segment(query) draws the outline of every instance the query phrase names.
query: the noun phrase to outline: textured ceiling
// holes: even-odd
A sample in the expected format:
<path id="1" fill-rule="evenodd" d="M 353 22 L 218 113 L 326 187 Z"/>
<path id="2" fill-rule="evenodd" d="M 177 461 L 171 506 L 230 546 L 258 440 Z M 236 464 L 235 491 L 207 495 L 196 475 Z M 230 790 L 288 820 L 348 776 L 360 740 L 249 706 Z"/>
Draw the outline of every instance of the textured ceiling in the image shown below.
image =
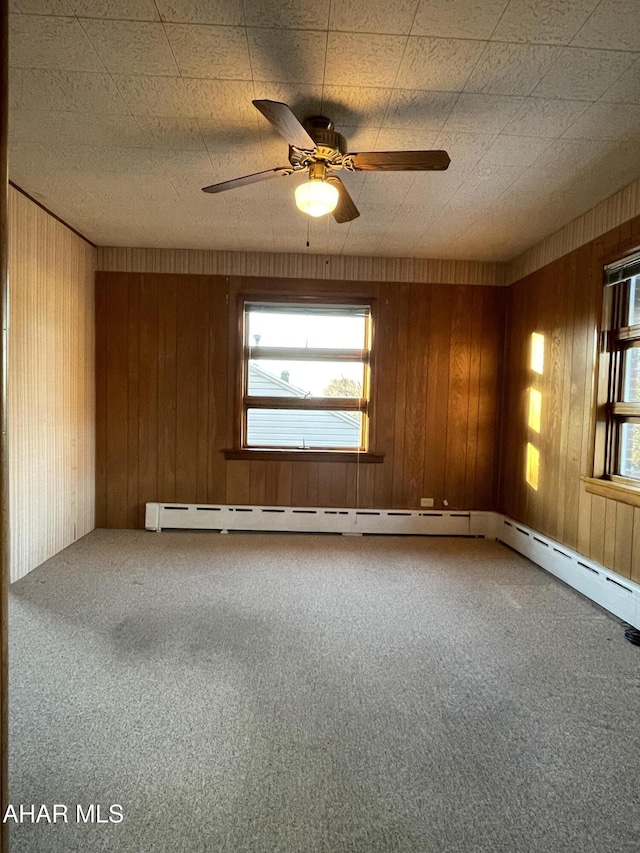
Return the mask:
<path id="1" fill-rule="evenodd" d="M 10 0 L 11 127 L 10 178 L 99 245 L 172 247 L 289 252 L 304 251 L 309 224 L 311 251 L 321 253 L 507 260 L 640 175 L 640 15 L 636 0 L 263 0 Z M 352 151 L 445 148 L 453 160 L 447 173 L 349 173 L 343 177 L 362 214 L 358 221 L 338 226 L 330 216 L 313 222 L 295 208 L 292 194 L 301 175 L 277 179 L 218 195 L 203 195 L 201 186 L 287 163 L 287 146 L 250 103 L 253 97 L 287 101 L 300 118 L 321 112 L 331 117 Z"/>

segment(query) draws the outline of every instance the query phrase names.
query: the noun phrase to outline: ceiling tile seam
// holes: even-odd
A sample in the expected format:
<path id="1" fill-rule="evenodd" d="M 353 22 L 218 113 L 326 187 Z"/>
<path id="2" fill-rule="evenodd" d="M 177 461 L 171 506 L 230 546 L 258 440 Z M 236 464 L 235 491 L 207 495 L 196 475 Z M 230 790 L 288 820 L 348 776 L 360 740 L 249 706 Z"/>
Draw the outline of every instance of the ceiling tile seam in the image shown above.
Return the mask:
<path id="1" fill-rule="evenodd" d="M 332 0 L 329 0 L 329 6 L 327 20 L 327 25 L 325 43 L 325 51 L 322 82 L 321 89 L 321 111 L 324 112 L 324 92 L 326 79 L 327 61 L 328 53 L 329 31 L 332 9 Z M 243 4 L 244 0 L 242 0 Z"/>
<path id="2" fill-rule="evenodd" d="M 104 70 L 104 72 L 110 76 L 110 73 L 106 67 L 102 58 L 94 45 L 85 29 L 77 16 L 73 16 L 71 19 L 76 21 L 80 27 L 82 31 L 85 38 L 91 47 L 91 48 Z M 45 69 L 48 70 L 57 70 L 55 69 Z"/>
<path id="3" fill-rule="evenodd" d="M 435 143 L 437 145 L 440 137 L 445 131 L 446 124 L 453 113 L 463 93 L 464 88 L 468 83 L 477 68 L 486 47 L 485 47 L 478 57 L 465 82 L 463 87 L 461 91 L 457 93 L 457 96 L 449 112 L 444 120 L 442 125 L 438 132 Z M 495 136 L 496 139 L 500 134 L 499 132 Z M 448 201 L 443 210 L 446 208 L 449 203 Z M 489 144 L 492 145 L 495 139 Z M 510 96 L 502 96 L 505 97 L 512 97 Z M 506 12 L 508 5 L 505 9 Z M 495 95 L 490 97 L 496 97 Z"/>
<path id="4" fill-rule="evenodd" d="M 492 40 L 492 38 L 503 19 L 507 11 L 511 6 L 512 0 L 510 0 L 507 3 L 487 40 Z"/>
<path id="5" fill-rule="evenodd" d="M 639 55 L 639 59 L 633 64 L 628 68 L 623 69 L 620 73 L 618 77 L 614 80 L 605 92 L 595 101 L 593 103 L 601 102 L 604 95 L 620 81 L 620 79 L 637 65 L 640 64 L 640 53 Z M 629 106 L 634 105 L 633 103 L 627 105 Z M 606 101 L 602 103 L 611 103 Z"/>
<path id="6" fill-rule="evenodd" d="M 517 46 L 543 46 L 574 50 L 600 51 L 614 53 L 627 53 L 638 54 L 637 50 L 622 48 L 610 48 L 594 46 L 575 45 L 571 43 L 515 41 L 500 39 L 494 39 L 490 36 L 486 38 L 481 38 L 415 35 L 411 33 L 365 32 L 355 30 L 342 30 L 329 28 L 328 32 L 352 35 L 405 37 L 409 39 L 424 39 L 444 41 L 471 42 L 490 42 L 494 44 L 509 44 Z M 11 13 L 22 17 L 73 18 L 77 20 L 106 21 L 130 23 L 139 23 L 164 24 L 204 28 L 223 29 L 238 29 L 242 27 L 248 30 L 266 30 L 290 32 L 313 32 L 324 33 L 326 30 L 315 27 L 277 27 L 255 24 L 249 25 L 200 23 L 191 21 L 177 21 L 161 19 L 136 19 L 117 17 L 111 18 L 86 15 L 78 16 L 25 13 Z"/>
<path id="7" fill-rule="evenodd" d="M 320 96 L 321 100 L 321 112 L 324 113 L 324 106 L 326 79 L 326 74 L 329 49 L 329 42 L 330 26 L 332 14 L 333 0 L 329 0 L 329 5 L 327 19 L 327 25 L 325 45 L 325 52 L 322 83 Z M 326 252 L 329 244 L 329 217 L 327 215 L 324 224 L 323 244 Z M 311 242 L 310 227 L 308 224 L 306 247 L 309 253 L 311 250 Z M 348 229 L 346 229 L 340 246 L 339 255 L 344 251 Z M 328 272 L 326 263 L 323 269 L 325 279 Z"/>
<path id="8" fill-rule="evenodd" d="M 201 126 L 195 113 L 195 110 L 187 88 L 184 86 L 184 95 L 189 105 L 190 111 L 202 143 L 203 150 L 207 153 L 207 157 L 213 168 L 213 164 L 203 135 Z M 178 72 L 178 76 L 170 79 L 179 79 L 183 80 L 182 71 L 176 57 L 170 40 L 166 31 L 165 23 L 162 19 L 156 0 L 153 0 L 155 8 L 158 13 L 165 37 L 167 43 Z M 171 178 L 168 170 L 165 166 L 161 166 L 169 184 L 173 189 L 181 204 L 182 202 L 182 196 Z M 138 121 L 138 123 L 144 134 L 144 130 Z M 153 77 L 156 75 L 149 75 Z"/>
<path id="9" fill-rule="evenodd" d="M 410 34 L 415 24 L 417 13 L 422 0 L 417 0 L 414 11 L 409 32 L 406 37 L 402 52 L 396 70 L 393 82 L 390 88 L 382 119 L 378 128 L 373 146 L 376 151 L 380 132 L 385 123 L 388 111 L 392 93 L 396 88 L 397 81 L 411 36 Z M 368 177 L 366 173 L 358 194 L 357 201 L 359 201 Z M 409 184 L 403 198 L 404 199 L 415 182 L 416 175 Z M 351 229 L 352 223 L 350 222 L 343 246 L 343 252 Z M 391 224 L 389 223 L 384 233 L 384 240 L 389 231 Z"/>
<path id="10" fill-rule="evenodd" d="M 253 60 L 250 46 L 248 30 L 246 23 L 247 18 L 245 4 L 244 0 L 241 0 L 242 14 L 244 22 L 243 26 L 251 79 L 251 83 L 253 90 L 254 100 L 257 96 L 255 74 L 253 66 Z M 258 136 L 263 163 L 261 164 L 266 166 L 264 140 L 260 122 L 256 120 L 255 124 L 258 130 Z M 271 244 L 275 247 L 275 237 L 273 229 L 274 216 L 269 215 L 269 225 L 271 236 Z M 273 200 L 270 191 L 268 181 L 265 189 L 270 212 Z M 230 219 L 233 219 L 225 197 L 224 202 Z M 211 163 L 215 173 L 217 173 L 210 153 L 207 149 Z"/>
<path id="11" fill-rule="evenodd" d="M 577 31 L 569 42 L 568 46 L 571 46 L 578 37 L 580 33 L 585 27 L 588 23 L 593 17 L 597 11 L 603 4 L 604 0 L 600 0 Z"/>
<path id="12" fill-rule="evenodd" d="M 74 16 L 77 22 L 103 67 L 104 73 L 111 81 L 128 111 L 127 115 L 132 116 L 146 139 L 146 134 L 134 115 L 126 99 L 114 79 L 112 74 L 107 68 L 99 53 L 93 44 L 88 34 L 82 24 L 78 16 Z M 84 114 L 83 111 L 67 111 L 70 112 Z M 93 73 L 102 75 L 103 72 L 85 72 L 88 73 Z"/>
<path id="13" fill-rule="evenodd" d="M 621 80 L 624 75 L 637 68 L 640 72 L 640 57 L 634 64 L 621 73 L 620 77 L 595 101 L 590 103 L 607 103 L 628 106 L 637 106 L 640 102 L 640 100 L 632 101 L 633 100 L 625 101 L 610 101 L 606 100 L 606 96 L 613 87 L 617 83 Z"/>
<path id="14" fill-rule="evenodd" d="M 611 102 L 603 101 L 609 89 L 595 100 L 578 97 L 568 98 L 561 96 L 547 94 L 543 95 L 532 92 L 527 95 L 517 95 L 496 94 L 485 92 L 467 92 L 462 89 L 447 90 L 400 86 L 389 87 L 385 86 L 361 86 L 337 84 L 328 84 L 328 88 L 362 89 L 376 91 L 387 92 L 389 97 L 395 92 L 413 91 L 439 95 L 468 94 L 494 98 L 509 98 L 518 97 L 539 100 L 546 100 L 582 102 L 588 105 L 602 101 L 606 103 L 619 103 L 633 106 L 638 104 L 633 101 L 626 102 L 622 101 Z M 140 71 L 132 72 L 111 72 L 103 65 L 104 71 L 86 70 L 71 70 L 66 71 L 55 66 L 10 65 L 16 71 L 49 71 L 65 73 L 77 73 L 89 76 L 111 76 L 115 73 L 119 73 L 123 76 L 172 80 L 181 79 L 185 81 L 235 83 L 247 83 L 247 79 L 237 78 L 202 77 L 191 75 L 184 76 L 179 70 L 177 74 L 155 73 Z M 283 80 L 278 81 L 254 79 L 253 83 L 278 83 L 284 85 L 304 85 L 294 81 Z M 636 65 L 640 65 L 640 53 L 638 53 L 638 62 L 622 71 L 612 86 L 623 76 Z"/>

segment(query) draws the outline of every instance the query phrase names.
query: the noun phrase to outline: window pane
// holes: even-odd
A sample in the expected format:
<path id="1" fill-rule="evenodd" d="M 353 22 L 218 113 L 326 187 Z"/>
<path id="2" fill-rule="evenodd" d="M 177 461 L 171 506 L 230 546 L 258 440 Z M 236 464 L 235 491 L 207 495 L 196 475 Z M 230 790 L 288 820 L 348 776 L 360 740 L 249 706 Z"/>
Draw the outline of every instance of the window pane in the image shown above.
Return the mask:
<path id="1" fill-rule="evenodd" d="M 634 423 L 625 423 L 621 425 L 620 446 L 620 469 L 619 473 L 623 476 L 640 479 L 640 424 Z"/>
<path id="2" fill-rule="evenodd" d="M 623 402 L 640 402 L 640 348 L 635 347 L 630 349 L 625 353 L 624 362 Z"/>
<path id="3" fill-rule="evenodd" d="M 349 316 L 314 313 L 310 314 L 260 311 L 252 311 L 249 307 L 248 312 L 248 333 L 247 342 L 250 346 L 275 347 L 361 349 L 365 347 L 366 317 L 361 313 Z"/>
<path id="4" fill-rule="evenodd" d="M 252 447 L 329 448 L 342 448 L 357 449 L 360 445 L 361 423 L 362 415 L 358 412 L 349 412 L 310 410 L 299 411 L 288 410 L 247 409 L 247 446 Z"/>
<path id="5" fill-rule="evenodd" d="M 364 366 L 359 362 L 281 361 L 261 359 L 249 361 L 248 392 L 251 396 L 305 397 L 332 396 L 358 398 L 362 397 Z"/>
<path id="6" fill-rule="evenodd" d="M 640 276 L 636 276 L 631 279 L 630 290 L 629 317 L 629 325 L 640 324 Z"/>

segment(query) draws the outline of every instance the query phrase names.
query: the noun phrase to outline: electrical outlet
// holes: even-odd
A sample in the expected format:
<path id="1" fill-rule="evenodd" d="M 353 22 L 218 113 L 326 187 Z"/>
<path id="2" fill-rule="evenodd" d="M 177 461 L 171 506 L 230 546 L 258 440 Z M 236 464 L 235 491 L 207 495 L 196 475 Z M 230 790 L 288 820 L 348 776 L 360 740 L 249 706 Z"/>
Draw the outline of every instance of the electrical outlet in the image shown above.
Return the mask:
<path id="1" fill-rule="evenodd" d="M 421 498 L 420 503 L 421 507 L 433 507 L 434 505 L 434 499 L 432 498 Z"/>

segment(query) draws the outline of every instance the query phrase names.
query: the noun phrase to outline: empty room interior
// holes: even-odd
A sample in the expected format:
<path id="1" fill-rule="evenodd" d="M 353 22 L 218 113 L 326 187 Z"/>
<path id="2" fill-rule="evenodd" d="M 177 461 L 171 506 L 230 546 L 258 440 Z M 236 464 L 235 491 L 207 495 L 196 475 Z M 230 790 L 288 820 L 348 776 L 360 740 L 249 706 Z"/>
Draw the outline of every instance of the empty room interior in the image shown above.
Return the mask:
<path id="1" fill-rule="evenodd" d="M 639 853 L 640 647 L 640 11 L 637 0 L 209 0 L 2 0 L 2 203 L 0 207 L 3 350 L 0 529 L 2 567 L 0 853 L 119 851 L 166 853 Z"/>

